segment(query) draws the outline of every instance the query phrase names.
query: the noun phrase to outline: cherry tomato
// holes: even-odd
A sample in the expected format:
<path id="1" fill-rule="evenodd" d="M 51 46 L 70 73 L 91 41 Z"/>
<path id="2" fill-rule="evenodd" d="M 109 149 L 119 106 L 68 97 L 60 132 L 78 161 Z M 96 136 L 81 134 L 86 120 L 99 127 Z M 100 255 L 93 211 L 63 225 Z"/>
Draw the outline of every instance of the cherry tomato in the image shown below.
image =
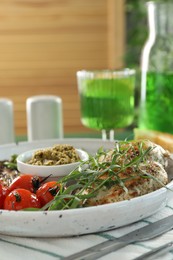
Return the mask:
<path id="1" fill-rule="evenodd" d="M 37 194 L 32 193 L 28 190 L 24 189 L 15 189 L 9 193 L 5 199 L 4 204 L 4 209 L 9 210 L 19 210 L 27 208 L 41 208 L 41 205 L 39 200 L 36 195 Z"/>
<path id="2" fill-rule="evenodd" d="M 4 202 L 6 197 L 7 197 L 10 192 L 8 187 L 4 186 L 2 186 L 2 191 L 3 195 L 2 199 L 3 201 L 3 205 L 4 207 Z"/>
<path id="3" fill-rule="evenodd" d="M 0 183 L 0 209 L 4 209 L 3 208 L 4 201 L 6 197 L 9 193 L 9 192 L 8 188 L 4 186 Z"/>
<path id="4" fill-rule="evenodd" d="M 3 191 L 3 187 L 1 183 L 0 184 L 0 209 L 4 208 L 3 207 L 4 199 Z"/>
<path id="5" fill-rule="evenodd" d="M 8 187 L 4 186 L 2 186 L 2 188 L 4 199 L 10 192 L 10 191 Z"/>
<path id="6" fill-rule="evenodd" d="M 29 175 L 29 174 L 27 175 L 21 175 L 14 179 L 10 186 L 9 185 L 9 190 L 11 191 L 15 189 L 21 188 L 26 189 L 30 191 L 35 193 L 38 188 L 39 188 L 40 184 L 41 178 L 40 178 L 37 176 Z"/>
<path id="7" fill-rule="evenodd" d="M 37 191 L 36 194 L 41 203 L 42 207 L 43 206 L 53 199 L 55 195 L 56 195 L 59 190 L 60 186 L 56 181 L 51 181 L 46 183 L 41 186 L 40 187 Z"/>

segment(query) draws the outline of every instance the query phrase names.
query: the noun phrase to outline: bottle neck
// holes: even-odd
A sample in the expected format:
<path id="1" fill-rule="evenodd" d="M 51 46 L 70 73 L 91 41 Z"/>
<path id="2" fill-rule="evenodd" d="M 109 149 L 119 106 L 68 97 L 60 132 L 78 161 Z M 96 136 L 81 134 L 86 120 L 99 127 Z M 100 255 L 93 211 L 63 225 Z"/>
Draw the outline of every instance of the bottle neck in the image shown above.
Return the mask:
<path id="1" fill-rule="evenodd" d="M 169 35 L 172 35 L 173 37 L 173 3 L 164 3 L 148 2 L 147 5 L 148 15 L 148 19 L 149 27 L 150 37 L 162 36 L 163 37 L 169 37 Z"/>

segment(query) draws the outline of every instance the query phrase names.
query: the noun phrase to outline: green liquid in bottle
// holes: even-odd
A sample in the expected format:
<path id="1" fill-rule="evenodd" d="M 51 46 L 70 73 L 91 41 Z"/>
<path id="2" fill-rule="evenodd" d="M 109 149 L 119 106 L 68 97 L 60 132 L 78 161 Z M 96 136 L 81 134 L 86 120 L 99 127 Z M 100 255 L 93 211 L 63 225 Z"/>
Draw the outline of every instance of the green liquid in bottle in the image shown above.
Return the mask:
<path id="1" fill-rule="evenodd" d="M 139 128 L 144 129 L 158 130 L 159 131 L 173 133 L 173 74 L 171 73 L 153 73 L 149 72 L 151 73 L 147 73 L 146 95 L 146 99 L 144 103 L 141 107 L 141 112 L 139 120 Z"/>

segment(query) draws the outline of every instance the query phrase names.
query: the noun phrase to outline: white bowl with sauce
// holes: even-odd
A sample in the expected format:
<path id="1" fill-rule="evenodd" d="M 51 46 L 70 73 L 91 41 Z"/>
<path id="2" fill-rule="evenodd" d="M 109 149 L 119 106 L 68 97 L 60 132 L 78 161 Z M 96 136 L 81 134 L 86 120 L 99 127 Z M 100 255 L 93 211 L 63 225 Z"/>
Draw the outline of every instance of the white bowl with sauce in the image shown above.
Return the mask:
<path id="1" fill-rule="evenodd" d="M 21 154 L 17 157 L 17 167 L 18 171 L 22 174 L 27 174 L 36 175 L 42 177 L 47 177 L 50 175 L 51 180 L 53 178 L 62 177 L 67 175 L 72 171 L 79 166 L 81 162 L 87 161 L 89 157 L 88 153 L 80 149 L 75 149 L 79 156 L 80 160 L 81 161 L 66 164 L 56 165 L 35 165 L 27 163 L 32 157 L 35 152 L 39 150 L 39 149 L 35 150 L 32 150 L 25 152 Z"/>

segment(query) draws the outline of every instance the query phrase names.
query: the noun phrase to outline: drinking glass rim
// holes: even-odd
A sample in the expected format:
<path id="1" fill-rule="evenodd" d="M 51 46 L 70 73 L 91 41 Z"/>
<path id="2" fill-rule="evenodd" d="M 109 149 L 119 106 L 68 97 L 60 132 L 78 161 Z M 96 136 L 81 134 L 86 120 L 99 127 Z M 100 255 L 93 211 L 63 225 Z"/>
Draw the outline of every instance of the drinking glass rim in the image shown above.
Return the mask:
<path id="1" fill-rule="evenodd" d="M 136 73 L 135 69 L 132 69 L 127 68 L 123 69 L 116 69 L 118 70 L 111 69 L 89 70 L 81 70 L 77 71 L 77 77 L 82 77 L 87 78 L 85 77 L 96 78 L 104 78 L 109 77 L 107 78 L 118 77 L 126 77 L 131 76 L 136 74 Z"/>

